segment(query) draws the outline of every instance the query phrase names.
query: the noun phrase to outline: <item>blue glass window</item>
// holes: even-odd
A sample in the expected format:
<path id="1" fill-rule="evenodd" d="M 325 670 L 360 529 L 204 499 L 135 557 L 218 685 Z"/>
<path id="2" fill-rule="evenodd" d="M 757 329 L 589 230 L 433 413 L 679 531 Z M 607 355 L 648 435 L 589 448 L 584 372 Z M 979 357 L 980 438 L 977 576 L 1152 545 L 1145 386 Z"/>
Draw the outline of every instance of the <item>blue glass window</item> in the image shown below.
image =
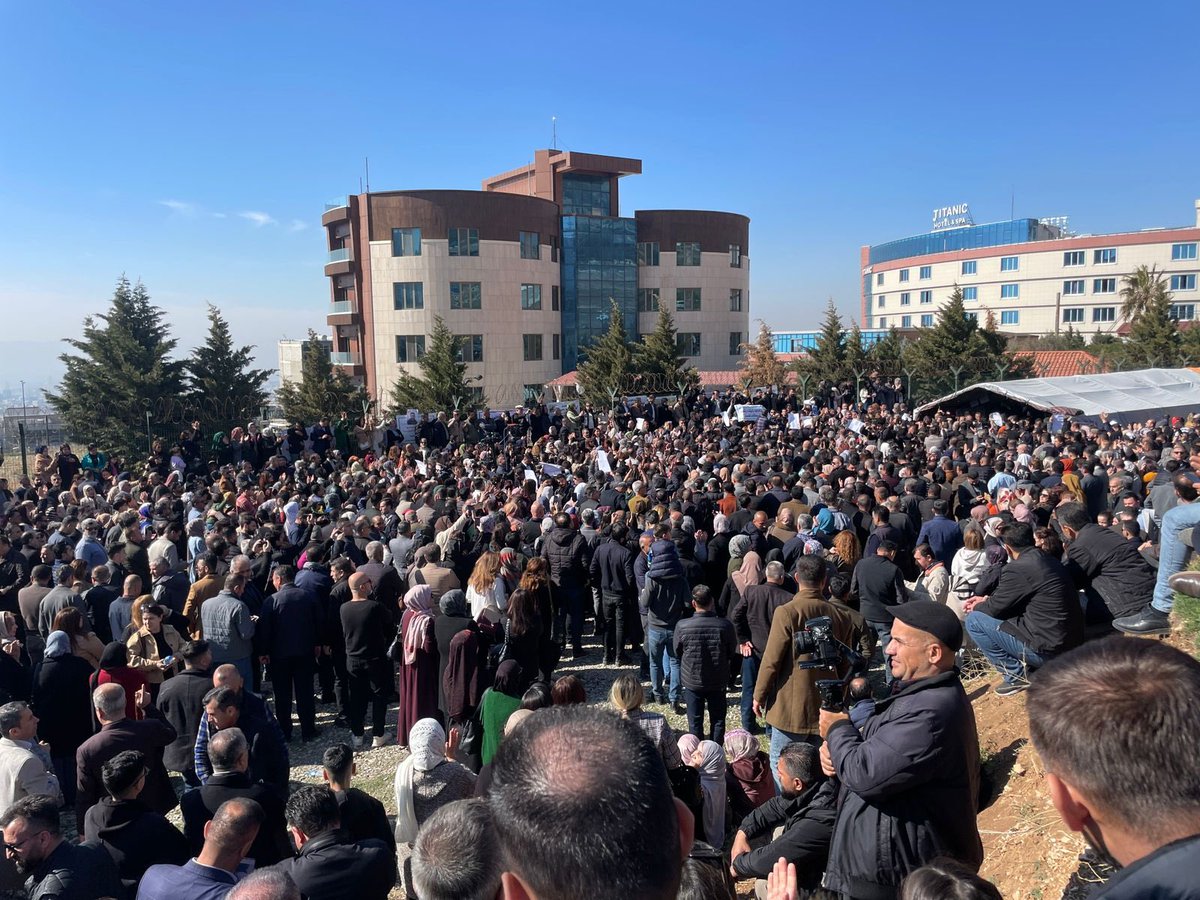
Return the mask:
<path id="1" fill-rule="evenodd" d="M 1015 299 L 1019 297 L 1019 285 L 1014 283 L 1001 284 L 1001 299 Z"/>
<path id="2" fill-rule="evenodd" d="M 912 315 L 905 315 L 901 317 L 901 328 L 912 328 Z"/>
<path id="3" fill-rule="evenodd" d="M 1072 267 L 1085 265 L 1085 251 L 1080 250 L 1078 251 L 1065 251 L 1063 255 L 1063 263 L 1064 267 Z"/>
<path id="4" fill-rule="evenodd" d="M 701 355 L 701 334 L 696 332 L 677 332 L 676 336 L 677 340 L 677 351 L 680 356 L 689 357 L 696 357 Z"/>
<path id="5" fill-rule="evenodd" d="M 884 273 L 881 272 L 876 274 L 876 284 L 881 286 L 884 282 Z"/>
<path id="6" fill-rule="evenodd" d="M 1170 277 L 1170 289 L 1173 291 L 1188 291 L 1196 289 L 1196 274 L 1177 274 Z"/>
<path id="7" fill-rule="evenodd" d="M 481 284 L 477 282 L 450 282 L 450 309 L 476 310 L 481 309 Z"/>
<path id="8" fill-rule="evenodd" d="M 920 293 L 920 304 L 928 304 L 932 303 L 932 290 L 922 290 Z"/>
<path id="9" fill-rule="evenodd" d="M 1085 293 L 1085 279 L 1076 279 L 1063 282 L 1063 295 L 1081 295 Z"/>
<path id="10" fill-rule="evenodd" d="M 701 248 L 699 242 L 676 242 L 676 266 L 699 266 L 701 263 Z"/>
<path id="11" fill-rule="evenodd" d="M 392 228 L 392 256 L 421 256 L 421 228 Z"/>
<path id="12" fill-rule="evenodd" d="M 453 256 L 470 256 L 475 257 L 479 256 L 479 247 L 478 232 L 476 228 L 457 227 L 448 229 L 448 255 Z"/>
<path id="13" fill-rule="evenodd" d="M 742 310 L 742 289 L 730 289 L 730 311 L 739 312 Z"/>
<path id="14" fill-rule="evenodd" d="M 964 301 L 973 301 L 978 299 L 978 289 L 975 285 L 962 288 L 962 292 Z"/>
<path id="15" fill-rule="evenodd" d="M 909 292 L 902 292 L 900 295 L 900 305 L 904 306 L 906 305 L 910 305 L 911 301 L 911 296 Z"/>
<path id="16" fill-rule="evenodd" d="M 543 336 L 540 334 L 523 334 L 523 355 L 524 361 L 540 361 L 543 357 Z"/>
<path id="17" fill-rule="evenodd" d="M 921 327 L 932 327 L 934 323 L 934 314 L 922 314 L 920 321 Z"/>
<path id="18" fill-rule="evenodd" d="M 1189 321 L 1195 319 L 1195 304 L 1190 303 L 1186 304 L 1172 304 L 1169 313 L 1171 319 L 1178 321 Z"/>
<path id="19" fill-rule="evenodd" d="M 588 216 L 563 216 L 561 266 L 563 354 L 563 371 L 577 368 L 580 353 L 608 328 L 612 303 L 616 302 L 630 340 L 635 341 L 638 333 L 637 320 L 637 233 L 635 220 L 631 218 L 611 218 Z"/>
<path id="20" fill-rule="evenodd" d="M 1062 323 L 1084 323 L 1084 308 L 1064 308 L 1062 311 Z"/>
<path id="21" fill-rule="evenodd" d="M 1190 243 L 1180 243 L 1172 245 L 1172 252 L 1171 259 L 1174 261 L 1189 260 L 1193 260 L 1197 259 L 1197 243 L 1194 242 Z"/>
<path id="22" fill-rule="evenodd" d="M 614 212 L 611 205 L 611 189 L 610 177 L 605 175 L 568 174 L 562 178 L 562 209 L 564 215 L 613 216 Z"/>
<path id="23" fill-rule="evenodd" d="M 1093 294 L 1107 294 L 1116 293 L 1116 278 L 1101 278 L 1093 280 Z"/>
<path id="24" fill-rule="evenodd" d="M 520 241 L 520 256 L 524 259 L 540 259 L 540 235 L 536 232 L 525 232 L 523 231 L 519 233 Z"/>
<path id="25" fill-rule="evenodd" d="M 659 266 L 660 251 L 658 242 L 639 242 L 637 245 L 637 262 L 639 266 Z"/>
<path id="26" fill-rule="evenodd" d="M 1000 258 L 1000 269 L 1002 272 L 1011 271 L 1017 271 L 1019 268 L 1019 257 L 1015 256 L 1008 256 Z"/>
<path id="27" fill-rule="evenodd" d="M 899 282 L 909 282 L 909 269 L 901 269 L 899 272 Z"/>
<path id="28" fill-rule="evenodd" d="M 457 335 L 458 347 L 456 358 L 458 362 L 474 363 L 483 362 L 483 335 Z"/>
<path id="29" fill-rule="evenodd" d="M 408 283 L 393 283 L 393 295 L 394 309 L 399 310 L 405 309 L 416 310 L 423 309 L 423 282 L 410 282 Z"/>
<path id="30" fill-rule="evenodd" d="M 677 288 L 676 293 L 676 311 L 682 312 L 687 311 L 700 311 L 701 307 L 701 289 L 697 287 L 693 288 Z"/>
<path id="31" fill-rule="evenodd" d="M 1000 325 L 1019 325 L 1019 310 L 1002 310 Z"/>
<path id="32" fill-rule="evenodd" d="M 1092 323 L 1115 322 L 1115 307 L 1094 307 L 1092 310 Z"/>
<path id="33" fill-rule="evenodd" d="M 741 349 L 743 341 L 743 333 L 739 331 L 735 332 L 730 332 L 729 337 L 729 355 L 734 356 L 740 355 L 742 351 Z"/>
<path id="34" fill-rule="evenodd" d="M 924 266 L 921 266 L 919 270 L 919 278 L 922 280 L 929 280 L 932 276 L 932 267 L 928 265 Z"/>
<path id="35" fill-rule="evenodd" d="M 396 335 L 396 358 L 399 363 L 417 362 L 425 353 L 425 335 Z"/>
<path id="36" fill-rule="evenodd" d="M 886 295 L 878 295 L 876 299 L 876 304 L 878 309 L 883 309 L 886 305 Z"/>
<path id="37" fill-rule="evenodd" d="M 970 250 L 1056 238 L 1060 236 L 1060 231 L 1035 219 L 1020 219 L 1004 222 L 948 229 L 914 236 L 871 247 L 869 254 L 869 264 L 876 265 L 885 262 L 951 251 Z"/>
<path id="38" fill-rule="evenodd" d="M 1116 263 L 1117 259 L 1117 252 L 1116 248 L 1095 249 L 1093 260 L 1094 264 L 1107 264 Z"/>
<path id="39" fill-rule="evenodd" d="M 660 308 L 660 288 L 640 288 L 638 291 L 638 309 L 639 313 L 643 313 L 658 312 Z"/>
<path id="40" fill-rule="evenodd" d="M 542 310 L 541 284 L 521 284 L 521 306 L 522 310 Z"/>
<path id="41" fill-rule="evenodd" d="M 961 274 L 966 275 L 975 275 L 977 272 L 977 260 L 968 260 L 962 262 L 961 269 Z"/>

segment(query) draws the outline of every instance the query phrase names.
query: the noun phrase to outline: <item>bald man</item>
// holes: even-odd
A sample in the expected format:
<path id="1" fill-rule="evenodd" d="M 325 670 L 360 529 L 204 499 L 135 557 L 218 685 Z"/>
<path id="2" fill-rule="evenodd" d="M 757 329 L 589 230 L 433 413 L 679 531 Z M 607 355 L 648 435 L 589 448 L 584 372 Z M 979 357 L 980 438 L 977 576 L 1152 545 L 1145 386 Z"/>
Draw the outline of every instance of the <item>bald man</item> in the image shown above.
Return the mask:
<path id="1" fill-rule="evenodd" d="M 219 666 L 212 672 L 213 687 L 229 687 L 238 694 L 241 706 L 240 715 L 256 721 L 266 722 L 283 741 L 282 731 L 276 718 L 261 696 L 254 693 L 245 687 L 245 681 L 235 664 L 227 663 Z M 202 715 L 200 721 L 194 748 L 194 762 L 196 775 L 202 786 L 212 773 L 208 752 L 211 726 L 207 715 Z M 286 741 L 284 741 L 284 752 L 286 756 Z"/>

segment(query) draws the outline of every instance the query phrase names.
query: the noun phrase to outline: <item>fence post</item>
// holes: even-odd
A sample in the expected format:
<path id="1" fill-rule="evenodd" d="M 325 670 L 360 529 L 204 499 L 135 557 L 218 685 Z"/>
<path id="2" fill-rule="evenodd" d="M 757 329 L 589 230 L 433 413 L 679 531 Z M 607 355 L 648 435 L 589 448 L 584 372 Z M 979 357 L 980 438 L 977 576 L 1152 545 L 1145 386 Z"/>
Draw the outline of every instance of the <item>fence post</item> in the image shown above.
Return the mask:
<path id="1" fill-rule="evenodd" d="M 18 422 L 18 433 L 23 475 L 28 476 L 28 464 L 25 426 L 23 422 Z"/>

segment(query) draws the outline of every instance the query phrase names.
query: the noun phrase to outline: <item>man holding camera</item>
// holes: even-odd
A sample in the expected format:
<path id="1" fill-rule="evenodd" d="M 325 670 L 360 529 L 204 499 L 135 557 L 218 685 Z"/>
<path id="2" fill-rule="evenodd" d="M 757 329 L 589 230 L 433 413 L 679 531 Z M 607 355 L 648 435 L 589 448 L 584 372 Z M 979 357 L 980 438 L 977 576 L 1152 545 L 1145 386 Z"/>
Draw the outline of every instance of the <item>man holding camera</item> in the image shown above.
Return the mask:
<path id="1" fill-rule="evenodd" d="M 889 900 L 897 896 L 906 874 L 939 857 L 950 857 L 976 870 L 984 858 L 976 822 L 979 781 L 979 748 L 974 714 L 955 669 L 955 652 L 961 647 L 963 632 L 957 617 L 949 607 L 926 600 L 915 600 L 893 607 L 894 623 L 885 654 L 899 689 L 876 705 L 876 711 L 858 731 L 844 712 L 820 711 L 820 730 L 827 743 L 820 749 L 823 771 L 841 781 L 842 796 L 823 887 L 856 900 Z"/>

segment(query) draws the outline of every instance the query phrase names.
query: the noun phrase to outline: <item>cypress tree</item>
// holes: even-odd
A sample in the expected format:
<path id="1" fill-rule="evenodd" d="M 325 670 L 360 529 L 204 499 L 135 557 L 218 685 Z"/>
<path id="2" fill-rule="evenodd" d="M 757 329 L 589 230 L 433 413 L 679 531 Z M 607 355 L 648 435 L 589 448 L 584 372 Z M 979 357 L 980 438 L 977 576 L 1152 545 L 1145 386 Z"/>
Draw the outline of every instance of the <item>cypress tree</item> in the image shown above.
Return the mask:
<path id="1" fill-rule="evenodd" d="M 586 349 L 584 359 L 577 368 L 578 388 L 586 401 L 592 403 L 597 410 L 606 410 L 611 408 L 614 397 L 621 396 L 626 392 L 632 368 L 632 354 L 620 310 L 614 302 L 612 306 L 608 329 Z"/>
<path id="2" fill-rule="evenodd" d="M 671 313 L 665 306 L 661 306 L 655 330 L 644 337 L 633 352 L 633 368 L 637 373 L 646 377 L 651 390 L 672 391 L 682 387 L 685 391 L 698 385 L 699 377 L 697 372 L 678 351 L 677 333 Z"/>
<path id="3" fill-rule="evenodd" d="M 464 409 L 483 404 L 482 397 L 472 400 L 466 376 L 467 365 L 463 360 L 464 339 L 452 333 L 441 317 L 435 317 L 428 347 L 417 363 L 422 375 L 403 372 L 392 389 L 390 400 L 397 410 L 415 408 L 425 412 L 449 411 L 459 407 Z"/>
<path id="4" fill-rule="evenodd" d="M 753 344 L 742 344 L 745 356 L 740 366 L 743 378 L 748 379 L 752 386 L 784 385 L 786 377 L 786 367 L 779 359 L 773 344 L 772 334 L 766 323 L 760 320 L 759 336 Z"/>
<path id="5" fill-rule="evenodd" d="M 209 330 L 205 343 L 195 349 L 185 364 L 188 387 L 187 397 L 192 410 L 209 432 L 226 431 L 257 416 L 268 400 L 264 386 L 272 371 L 251 368 L 254 345 L 234 346 L 228 324 L 216 306 L 209 304 L 208 309 Z"/>

